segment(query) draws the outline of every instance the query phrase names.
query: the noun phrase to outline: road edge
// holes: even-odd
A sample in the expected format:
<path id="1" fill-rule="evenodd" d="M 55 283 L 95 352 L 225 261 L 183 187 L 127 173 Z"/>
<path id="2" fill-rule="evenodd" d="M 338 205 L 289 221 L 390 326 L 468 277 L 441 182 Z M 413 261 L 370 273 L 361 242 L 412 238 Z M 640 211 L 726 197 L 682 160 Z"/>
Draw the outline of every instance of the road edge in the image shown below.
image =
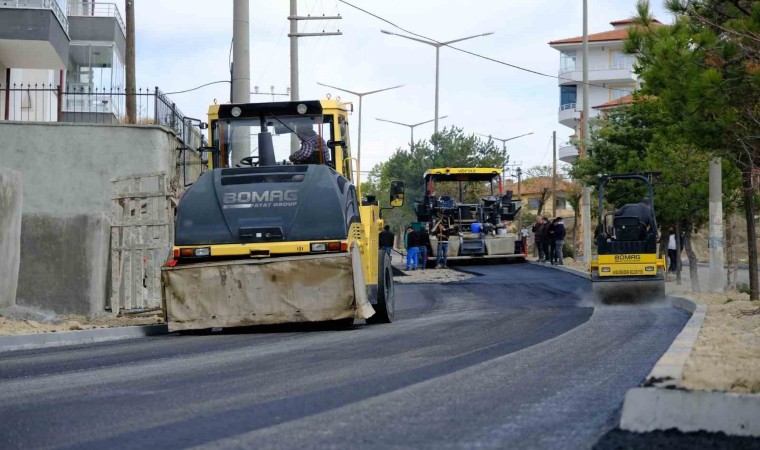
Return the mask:
<path id="1" fill-rule="evenodd" d="M 38 334 L 29 334 L 0 336 L 0 353 L 25 350 L 86 344 L 119 340 L 139 338 L 167 334 L 169 329 L 166 324 L 107 328 L 94 329 L 75 331 Z"/>
<path id="2" fill-rule="evenodd" d="M 683 370 L 701 329 L 706 311 L 706 304 L 679 297 L 672 297 L 672 306 L 689 312 L 693 315 L 668 349 L 653 367 L 642 386 L 628 390 L 623 403 L 620 421 L 620 429 L 640 433 L 661 430 L 676 429 L 682 432 L 722 432 L 729 435 L 760 437 L 760 394 L 742 394 L 718 391 L 689 390 L 677 387 L 683 376 Z"/>
<path id="3" fill-rule="evenodd" d="M 721 432 L 731 435 L 760 437 L 760 394 L 743 394 L 714 391 L 693 391 L 676 387 L 683 376 L 683 370 L 703 324 L 706 311 L 706 304 L 680 297 L 670 297 L 671 306 L 691 313 L 691 317 L 668 349 L 657 362 L 641 387 L 629 389 L 625 396 L 620 421 L 620 429 L 641 433 L 675 428 L 683 432 Z M 587 272 L 572 268 L 529 261 L 529 263 L 550 268 L 583 277 L 589 277 Z"/>

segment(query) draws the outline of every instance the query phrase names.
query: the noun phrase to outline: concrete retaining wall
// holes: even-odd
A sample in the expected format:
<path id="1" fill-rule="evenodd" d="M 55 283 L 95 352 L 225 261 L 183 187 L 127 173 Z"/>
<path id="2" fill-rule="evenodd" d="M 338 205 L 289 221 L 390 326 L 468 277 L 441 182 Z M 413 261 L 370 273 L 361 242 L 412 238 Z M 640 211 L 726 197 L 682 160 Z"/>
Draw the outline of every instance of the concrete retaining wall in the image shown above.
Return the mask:
<path id="1" fill-rule="evenodd" d="M 121 176 L 162 171 L 166 172 L 177 190 L 183 187 L 182 169 L 177 167 L 181 160 L 178 149 L 181 144 L 172 132 L 164 128 L 152 126 L 97 125 L 60 123 L 25 123 L 0 121 L 0 135 L 3 139 L 0 157 L 4 165 L 22 172 L 24 193 L 23 213 L 57 214 L 68 216 L 78 214 L 109 213 L 111 206 L 111 179 Z M 199 158 L 197 153 L 188 151 L 188 161 L 190 172 L 186 175 L 189 183 L 197 177 Z"/>
<path id="2" fill-rule="evenodd" d="M 47 310 L 51 310 L 59 314 L 75 314 L 95 316 L 105 313 L 107 295 L 107 283 L 110 234 L 110 220 L 103 214 L 81 215 L 66 217 L 43 214 L 24 214 L 22 223 L 21 244 L 21 260 L 17 298 L 17 304 Z"/>
<path id="3" fill-rule="evenodd" d="M 20 172 L 0 168 L 0 308 L 11 306 L 15 304 L 20 260 L 20 244 L 22 200 L 22 182 Z"/>
<path id="4" fill-rule="evenodd" d="M 200 157 L 195 151 L 178 151 L 182 144 L 170 130 L 154 126 L 101 125 L 62 123 L 0 122 L 0 162 L 22 173 L 23 187 L 21 234 L 22 248 L 17 298 L 20 305 L 42 308 L 56 312 L 94 315 L 103 314 L 109 294 L 106 288 L 110 271 L 109 255 L 112 179 L 142 173 L 166 172 L 170 181 L 170 191 L 175 195 L 180 194 L 186 181 L 191 184 L 200 173 Z"/>

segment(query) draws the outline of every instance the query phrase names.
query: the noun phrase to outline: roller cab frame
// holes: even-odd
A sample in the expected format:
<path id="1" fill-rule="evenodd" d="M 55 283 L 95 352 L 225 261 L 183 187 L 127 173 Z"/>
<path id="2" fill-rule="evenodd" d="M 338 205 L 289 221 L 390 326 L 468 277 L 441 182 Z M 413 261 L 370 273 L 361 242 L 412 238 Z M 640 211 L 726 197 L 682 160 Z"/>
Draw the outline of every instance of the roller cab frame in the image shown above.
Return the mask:
<path id="1" fill-rule="evenodd" d="M 177 208 L 174 243 L 169 261 L 162 269 L 165 312 L 170 331 L 180 331 L 280 323 L 333 321 L 348 326 L 356 319 L 366 319 L 371 323 L 392 322 L 394 315 L 394 287 L 389 257 L 379 252 L 378 236 L 383 226 L 378 203 L 374 198 L 362 198 L 357 160 L 352 157 L 348 128 L 350 104 L 331 100 L 213 105 L 209 109 L 209 147 L 205 149 L 210 168 L 183 195 Z M 291 164 L 287 158 L 310 135 L 330 157 L 319 156 L 307 164 Z M 395 206 L 403 205 L 404 183 L 393 182 L 390 203 Z"/>
<path id="2" fill-rule="evenodd" d="M 652 181 L 653 173 L 603 175 L 599 178 L 598 191 L 598 224 L 595 239 L 598 256 L 591 261 L 589 268 L 595 302 L 603 304 L 648 303 L 662 300 L 665 296 L 665 259 L 657 256 L 657 228 Z M 650 201 L 651 225 L 647 230 L 638 217 L 634 217 L 605 212 L 605 193 L 609 183 L 621 180 L 628 180 L 644 184 Z"/>

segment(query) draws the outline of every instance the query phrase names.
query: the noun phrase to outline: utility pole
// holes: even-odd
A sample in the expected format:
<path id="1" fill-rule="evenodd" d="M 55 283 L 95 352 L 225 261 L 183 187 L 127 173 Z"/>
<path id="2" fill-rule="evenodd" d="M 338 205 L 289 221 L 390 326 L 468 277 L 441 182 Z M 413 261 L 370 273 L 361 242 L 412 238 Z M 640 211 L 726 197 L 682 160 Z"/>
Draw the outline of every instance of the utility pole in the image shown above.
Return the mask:
<path id="1" fill-rule="evenodd" d="M 250 25 L 249 0 L 234 0 L 233 7 L 233 64 L 232 68 L 231 99 L 232 103 L 250 103 Z M 231 164 L 234 157 L 245 157 L 251 155 L 251 141 L 250 132 L 244 127 L 237 127 L 233 133 L 231 150 L 228 154 L 226 163 Z"/>
<path id="2" fill-rule="evenodd" d="M 136 106 L 136 82 L 135 51 L 135 25 L 134 0 L 125 0 L 126 24 L 126 95 L 126 102 L 127 124 L 135 124 L 137 119 Z"/>
<path id="3" fill-rule="evenodd" d="M 713 158 L 709 164 L 709 237 L 708 241 L 709 255 L 709 278 L 710 282 L 709 287 L 709 291 L 713 293 L 720 293 L 724 292 L 724 285 L 722 273 L 724 266 L 723 229 L 722 192 L 722 164 L 720 158 Z"/>
<path id="4" fill-rule="evenodd" d="M 552 216 L 557 218 L 556 210 L 556 206 L 557 202 L 556 197 L 557 166 L 557 154 L 556 135 L 556 131 L 553 131 L 553 155 L 552 178 L 551 188 L 552 208 Z"/>
<path id="5" fill-rule="evenodd" d="M 298 21 L 307 20 L 339 20 L 343 18 L 340 15 L 336 16 L 298 16 L 297 7 L 297 0 L 290 0 L 290 15 L 287 17 L 290 22 L 290 31 L 288 35 L 290 39 L 290 97 L 291 101 L 296 101 L 300 100 L 299 76 L 299 59 L 298 38 L 303 37 L 310 37 L 333 36 L 342 35 L 341 31 L 333 32 L 307 33 L 298 33 Z M 294 134 L 291 135 L 291 154 L 297 152 L 299 148 L 299 138 Z"/>
<path id="6" fill-rule="evenodd" d="M 584 156 L 586 155 L 590 138 L 589 116 L 590 112 L 589 103 L 589 88 L 588 41 L 588 0 L 583 0 L 583 63 L 582 67 L 583 75 L 583 112 L 582 118 L 583 140 L 582 144 Z M 591 263 L 591 188 L 584 184 L 582 194 L 582 208 L 581 213 L 584 262 Z"/>
<path id="7" fill-rule="evenodd" d="M 521 203 L 521 207 L 517 214 L 518 216 L 518 231 L 522 231 L 522 224 L 521 220 L 522 214 L 522 208 L 521 185 L 522 171 L 521 167 L 517 167 L 516 171 L 517 175 L 518 183 L 518 199 Z"/>

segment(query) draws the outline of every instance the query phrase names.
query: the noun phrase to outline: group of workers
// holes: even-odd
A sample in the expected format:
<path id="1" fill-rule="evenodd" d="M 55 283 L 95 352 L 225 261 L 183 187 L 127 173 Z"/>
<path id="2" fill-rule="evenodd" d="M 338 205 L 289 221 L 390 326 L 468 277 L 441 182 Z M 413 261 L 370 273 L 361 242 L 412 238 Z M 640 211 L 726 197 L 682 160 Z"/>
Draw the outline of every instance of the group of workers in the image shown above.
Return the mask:
<path id="1" fill-rule="evenodd" d="M 419 269 L 424 270 L 427 264 L 428 256 L 432 251 L 430 238 L 431 232 L 426 224 L 418 232 L 411 226 L 407 227 L 406 239 L 407 253 L 405 270 L 415 270 Z M 448 256 L 449 238 L 459 234 L 455 226 L 453 229 L 447 219 L 441 219 L 433 226 L 432 233 L 435 237 L 437 242 L 436 263 L 436 269 L 443 269 L 448 267 Z M 379 235 L 379 245 L 381 250 L 390 256 L 394 245 L 395 236 L 390 230 L 390 226 L 386 225 Z"/>
<path id="2" fill-rule="evenodd" d="M 550 221 L 549 219 L 540 215 L 536 215 L 536 221 L 532 228 L 534 235 L 536 248 L 538 252 L 539 262 L 550 263 L 550 264 L 563 265 L 563 250 L 565 235 L 565 229 L 564 222 L 562 217 L 558 217 Z"/>

